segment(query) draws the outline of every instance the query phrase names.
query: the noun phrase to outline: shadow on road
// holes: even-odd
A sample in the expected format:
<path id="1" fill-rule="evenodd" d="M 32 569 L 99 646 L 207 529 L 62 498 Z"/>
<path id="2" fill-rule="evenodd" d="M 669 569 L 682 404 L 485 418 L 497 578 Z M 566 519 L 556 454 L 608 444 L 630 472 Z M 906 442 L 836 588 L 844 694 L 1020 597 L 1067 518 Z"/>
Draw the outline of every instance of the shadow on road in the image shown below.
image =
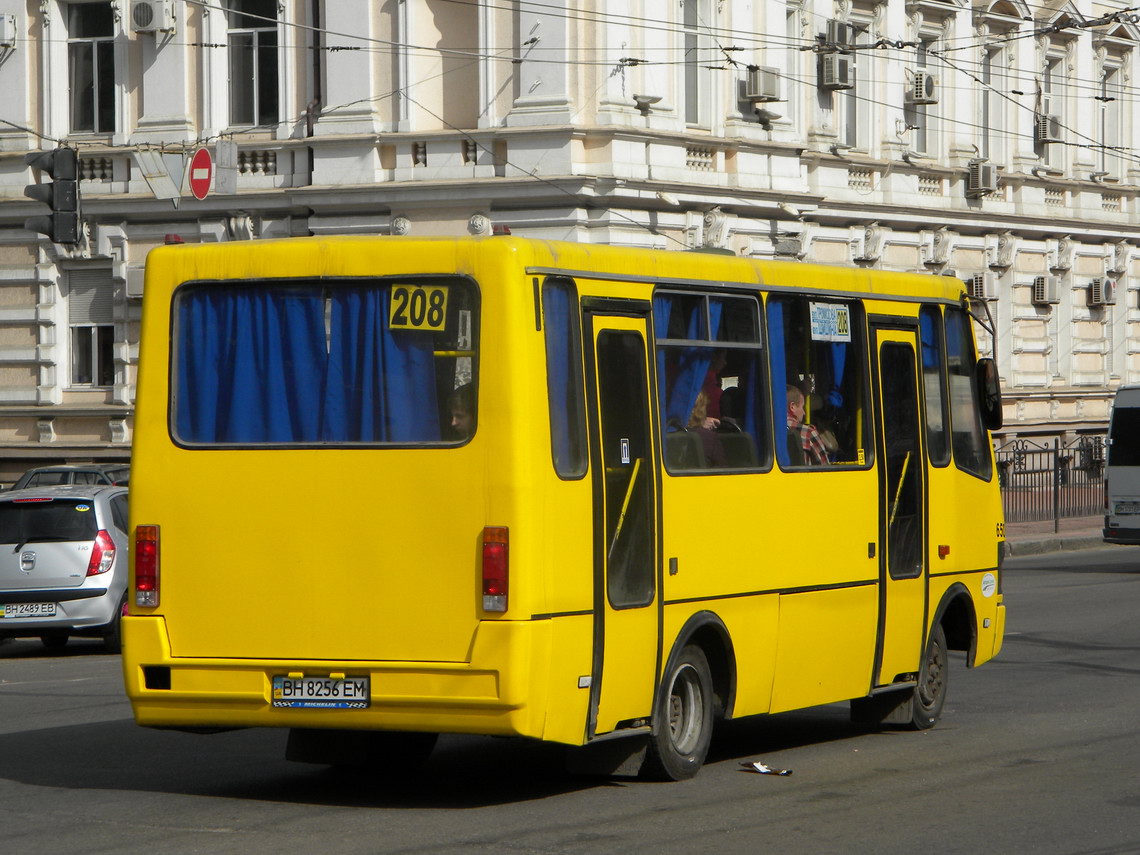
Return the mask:
<path id="1" fill-rule="evenodd" d="M 75 638 L 70 639 L 64 648 L 50 651 L 37 639 L 16 639 L 0 638 L 0 659 L 28 659 L 84 657 L 99 655 L 107 655 L 101 639 L 95 638 Z"/>
<path id="2" fill-rule="evenodd" d="M 632 785 L 631 779 L 575 776 L 566 771 L 564 747 L 518 739 L 444 735 L 430 761 L 415 775 L 387 782 L 377 773 L 349 773 L 284 760 L 285 731 L 274 729 L 245 730 L 203 735 L 139 728 L 130 719 L 90 724 L 0 735 L 1 776 L 24 784 L 77 790 L 112 789 L 329 806 L 384 808 L 461 809 L 530 801 L 597 787 Z M 753 759 L 762 753 L 860 736 L 866 733 L 848 723 L 845 705 L 724 723 L 718 731 L 708 763 Z"/>

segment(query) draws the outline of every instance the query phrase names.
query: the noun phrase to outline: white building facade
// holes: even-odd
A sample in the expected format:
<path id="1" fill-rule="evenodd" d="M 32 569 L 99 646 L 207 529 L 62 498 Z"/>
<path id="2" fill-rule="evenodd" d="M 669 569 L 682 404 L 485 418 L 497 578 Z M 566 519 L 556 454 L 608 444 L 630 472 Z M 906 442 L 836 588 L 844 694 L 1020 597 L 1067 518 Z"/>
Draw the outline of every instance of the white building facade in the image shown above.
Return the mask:
<path id="1" fill-rule="evenodd" d="M 742 255 L 959 275 L 989 301 L 997 337 L 983 334 L 983 347 L 998 359 L 1006 395 L 1006 436 L 1065 436 L 1103 430 L 1114 387 L 1140 381 L 1140 160 L 1129 145 L 1140 118 L 1133 82 L 1140 20 L 1121 3 L 778 0 L 79 0 L 0 0 L 0 483 L 36 463 L 129 457 L 143 264 L 148 250 L 167 241 L 231 241 L 323 234 L 483 234 L 504 226 L 516 235 L 678 250 L 711 246 Z M 77 246 L 59 245 L 23 226 L 44 207 L 22 195 L 25 185 L 41 180 L 23 156 L 60 145 L 79 150 L 82 236 Z M 199 201 L 192 192 L 186 166 L 198 147 L 212 154 L 211 193 Z"/>

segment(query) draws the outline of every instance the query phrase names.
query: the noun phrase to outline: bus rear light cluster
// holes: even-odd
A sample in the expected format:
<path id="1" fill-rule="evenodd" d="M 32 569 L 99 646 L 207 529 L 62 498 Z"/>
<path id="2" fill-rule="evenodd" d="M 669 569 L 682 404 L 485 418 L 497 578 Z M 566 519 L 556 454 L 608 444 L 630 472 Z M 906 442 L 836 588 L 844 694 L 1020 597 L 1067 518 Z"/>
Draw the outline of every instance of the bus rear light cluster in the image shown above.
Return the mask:
<path id="1" fill-rule="evenodd" d="M 159 605 L 160 558 L 159 545 L 159 527 L 155 525 L 140 525 L 136 527 L 134 552 L 135 568 L 135 605 L 145 607 L 155 607 Z"/>
<path id="2" fill-rule="evenodd" d="M 503 612 L 507 611 L 509 572 L 509 552 L 508 529 L 504 527 L 495 527 L 487 526 L 483 532 L 482 578 L 483 590 L 483 610 L 489 612 Z"/>

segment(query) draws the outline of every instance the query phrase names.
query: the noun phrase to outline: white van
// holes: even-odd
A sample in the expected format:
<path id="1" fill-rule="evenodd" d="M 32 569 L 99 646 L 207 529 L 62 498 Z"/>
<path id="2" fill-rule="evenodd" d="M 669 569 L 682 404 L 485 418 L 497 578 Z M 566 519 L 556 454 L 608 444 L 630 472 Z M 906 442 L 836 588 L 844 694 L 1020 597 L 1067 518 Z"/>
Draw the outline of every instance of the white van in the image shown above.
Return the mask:
<path id="1" fill-rule="evenodd" d="M 1105 520 L 1103 535 L 1105 541 L 1111 543 L 1140 545 L 1140 385 L 1121 386 L 1116 393 L 1109 426 L 1107 467 L 1105 477 Z"/>

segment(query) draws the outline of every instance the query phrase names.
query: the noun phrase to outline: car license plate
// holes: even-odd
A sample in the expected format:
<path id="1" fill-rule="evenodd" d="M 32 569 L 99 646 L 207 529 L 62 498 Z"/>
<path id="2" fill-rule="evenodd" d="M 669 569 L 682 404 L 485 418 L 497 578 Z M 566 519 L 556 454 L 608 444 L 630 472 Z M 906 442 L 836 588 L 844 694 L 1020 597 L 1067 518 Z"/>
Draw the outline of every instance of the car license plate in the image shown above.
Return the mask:
<path id="1" fill-rule="evenodd" d="M 56 615 L 56 603 L 9 603 L 0 605 L 0 619 L 39 617 L 52 617 Z"/>
<path id="2" fill-rule="evenodd" d="M 1140 502 L 1130 501 L 1120 502 L 1115 503 L 1115 513 L 1119 515 L 1134 514 L 1140 514 Z"/>
<path id="3" fill-rule="evenodd" d="M 273 707 L 362 709 L 369 706 L 370 692 L 370 678 L 366 676 L 340 679 L 319 677 L 300 677 L 274 676 L 272 686 L 272 703 Z"/>

